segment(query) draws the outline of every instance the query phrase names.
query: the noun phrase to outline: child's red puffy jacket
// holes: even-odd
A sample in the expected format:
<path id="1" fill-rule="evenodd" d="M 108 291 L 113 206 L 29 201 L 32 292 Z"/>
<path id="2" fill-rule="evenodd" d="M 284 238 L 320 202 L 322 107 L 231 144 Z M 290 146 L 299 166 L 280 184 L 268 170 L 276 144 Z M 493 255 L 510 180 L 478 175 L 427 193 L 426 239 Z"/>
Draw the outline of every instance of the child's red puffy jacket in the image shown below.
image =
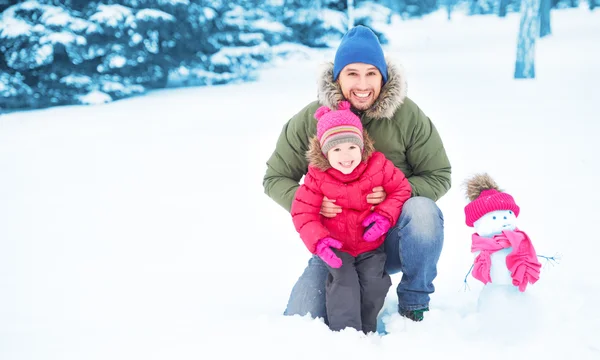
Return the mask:
<path id="1" fill-rule="evenodd" d="M 365 228 L 361 223 L 371 212 L 372 204 L 367 203 L 367 196 L 376 186 L 383 186 L 387 196 L 384 201 L 376 206 L 374 211 L 386 217 L 390 222 L 394 226 L 401 212 L 404 202 L 411 197 L 411 186 L 402 172 L 380 152 L 373 152 L 366 162 L 364 161 L 350 174 L 345 175 L 329 166 L 321 166 L 311 163 L 303 183 L 297 191 L 291 209 L 294 225 L 300 236 L 310 252 L 314 254 L 317 242 L 321 239 L 328 236 L 343 242 L 341 250 L 355 256 L 362 253 L 374 250 L 384 242 L 385 235 L 373 242 L 366 242 L 362 237 Z M 327 218 L 319 214 L 324 195 L 331 200 L 336 200 L 335 204 L 342 207 L 342 211 L 333 218 Z"/>

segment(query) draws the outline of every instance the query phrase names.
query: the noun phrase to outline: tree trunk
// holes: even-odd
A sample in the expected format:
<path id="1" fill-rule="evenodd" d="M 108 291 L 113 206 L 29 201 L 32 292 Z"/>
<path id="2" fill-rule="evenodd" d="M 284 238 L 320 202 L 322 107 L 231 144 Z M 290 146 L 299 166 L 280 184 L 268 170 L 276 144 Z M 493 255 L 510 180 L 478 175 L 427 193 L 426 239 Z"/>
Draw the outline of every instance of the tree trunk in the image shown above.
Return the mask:
<path id="1" fill-rule="evenodd" d="M 451 18 L 454 4 L 454 0 L 447 0 L 445 5 L 446 5 L 447 14 L 447 18 L 450 22 L 451 20 Z"/>
<path id="2" fill-rule="evenodd" d="M 517 46 L 517 56 L 515 68 L 514 78 L 518 79 L 535 78 L 535 40 L 539 32 L 539 14 L 540 0 L 522 0 L 521 9 L 521 17 L 519 34 Z"/>
<path id="3" fill-rule="evenodd" d="M 550 15 L 552 3 L 552 0 L 541 0 L 540 9 L 540 38 L 544 37 L 551 34 L 551 28 Z"/>
<path id="4" fill-rule="evenodd" d="M 354 1 L 352 0 L 347 0 L 347 4 L 348 20 L 348 30 L 354 27 Z"/>
<path id="5" fill-rule="evenodd" d="M 499 17 L 505 17 L 507 13 L 507 8 L 510 2 L 509 0 L 500 0 L 499 11 Z"/>
<path id="6" fill-rule="evenodd" d="M 471 0 L 470 2 L 470 6 L 469 15 L 474 15 L 478 13 L 479 13 L 479 5 L 477 0 Z"/>

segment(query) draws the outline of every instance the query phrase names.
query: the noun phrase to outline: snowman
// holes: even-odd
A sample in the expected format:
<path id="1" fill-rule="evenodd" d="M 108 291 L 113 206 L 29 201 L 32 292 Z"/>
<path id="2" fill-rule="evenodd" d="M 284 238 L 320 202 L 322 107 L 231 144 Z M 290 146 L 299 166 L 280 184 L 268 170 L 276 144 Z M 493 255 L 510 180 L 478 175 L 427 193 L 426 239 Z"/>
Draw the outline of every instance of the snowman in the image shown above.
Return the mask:
<path id="1" fill-rule="evenodd" d="M 472 269 L 472 276 L 484 284 L 478 300 L 478 307 L 480 312 L 497 315 L 499 319 L 509 313 L 515 314 L 519 307 L 523 310 L 524 306 L 527 302 L 524 296 L 528 286 L 538 281 L 541 266 L 532 243 L 528 235 L 517 227 L 517 218 L 521 210 L 510 194 L 501 191 L 493 179 L 487 174 L 479 174 L 466 181 L 467 189 L 467 196 L 470 201 L 465 207 L 466 223 L 468 227 L 473 227 L 475 231 L 472 235 L 471 250 L 475 257 Z"/>

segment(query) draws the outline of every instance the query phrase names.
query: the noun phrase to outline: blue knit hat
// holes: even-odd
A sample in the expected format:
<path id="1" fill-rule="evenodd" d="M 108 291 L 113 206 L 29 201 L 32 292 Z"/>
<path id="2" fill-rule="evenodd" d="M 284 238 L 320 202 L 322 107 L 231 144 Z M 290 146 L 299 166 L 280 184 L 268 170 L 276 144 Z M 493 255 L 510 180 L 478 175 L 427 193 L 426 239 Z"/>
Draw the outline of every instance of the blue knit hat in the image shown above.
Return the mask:
<path id="1" fill-rule="evenodd" d="M 347 32 L 343 37 L 335 55 L 333 77 L 335 82 L 343 68 L 349 64 L 356 63 L 364 63 L 372 65 L 376 67 L 382 75 L 384 83 L 387 82 L 388 76 L 387 71 L 387 67 L 382 48 L 377 37 L 370 28 L 361 25 L 358 25 Z"/>

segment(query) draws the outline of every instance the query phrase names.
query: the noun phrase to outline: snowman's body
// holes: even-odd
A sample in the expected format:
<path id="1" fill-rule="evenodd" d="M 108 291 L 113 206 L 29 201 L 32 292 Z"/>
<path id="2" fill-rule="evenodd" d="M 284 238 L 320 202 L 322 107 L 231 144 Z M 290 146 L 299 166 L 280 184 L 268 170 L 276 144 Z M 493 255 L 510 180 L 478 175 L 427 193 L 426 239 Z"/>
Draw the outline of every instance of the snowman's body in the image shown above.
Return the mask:
<path id="1" fill-rule="evenodd" d="M 478 308 L 480 312 L 488 314 L 504 314 L 502 316 L 510 313 L 514 306 L 522 301 L 524 294 L 519 291 L 517 286 L 513 286 L 511 274 L 506 265 L 506 256 L 512 251 L 512 247 L 499 250 L 495 252 L 491 255 L 490 277 L 491 281 L 484 285 L 478 299 Z M 480 253 L 475 252 L 476 256 Z"/>
<path id="2" fill-rule="evenodd" d="M 490 269 L 490 276 L 491 282 L 485 284 L 479 298 L 478 305 L 481 311 L 487 308 L 498 310 L 499 308 L 510 307 L 512 302 L 515 297 L 520 297 L 521 295 L 517 287 L 513 285 L 512 276 L 506 264 L 506 256 L 512 252 L 512 246 L 493 252 L 490 257 L 491 262 Z M 516 216 L 511 210 L 497 210 L 486 214 L 472 224 L 479 236 L 492 239 L 495 235 L 501 234 L 503 230 L 512 230 L 516 229 Z M 478 256 L 480 251 L 476 251 L 473 255 Z"/>

